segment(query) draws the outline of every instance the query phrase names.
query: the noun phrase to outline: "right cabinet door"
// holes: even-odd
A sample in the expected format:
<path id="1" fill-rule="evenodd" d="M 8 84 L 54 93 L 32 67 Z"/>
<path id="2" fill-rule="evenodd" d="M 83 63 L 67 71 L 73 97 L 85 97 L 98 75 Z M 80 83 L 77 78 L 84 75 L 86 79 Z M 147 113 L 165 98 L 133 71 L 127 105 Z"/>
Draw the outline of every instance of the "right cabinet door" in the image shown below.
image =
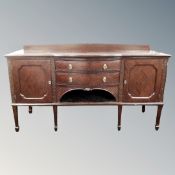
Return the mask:
<path id="1" fill-rule="evenodd" d="M 159 58 L 155 59 L 148 58 L 146 59 L 125 59 L 124 62 L 124 68 L 123 97 L 123 101 L 126 102 L 160 102 L 162 98 L 163 93 L 162 89 L 164 84 L 163 76 L 165 72 L 164 67 L 164 59 Z"/>

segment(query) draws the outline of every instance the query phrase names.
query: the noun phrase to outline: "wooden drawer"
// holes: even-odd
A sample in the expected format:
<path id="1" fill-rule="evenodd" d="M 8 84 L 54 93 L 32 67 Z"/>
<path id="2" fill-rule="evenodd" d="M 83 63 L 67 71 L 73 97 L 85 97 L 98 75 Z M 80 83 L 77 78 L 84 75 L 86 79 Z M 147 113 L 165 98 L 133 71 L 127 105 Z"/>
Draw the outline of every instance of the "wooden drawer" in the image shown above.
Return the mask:
<path id="1" fill-rule="evenodd" d="M 82 60 L 84 61 L 79 61 L 63 60 L 56 60 L 55 63 L 56 71 L 105 71 L 112 70 L 119 71 L 120 69 L 120 60 L 108 60 L 100 61 L 96 60 L 90 61 Z"/>
<path id="2" fill-rule="evenodd" d="M 92 87 L 102 85 L 100 86 L 111 85 L 115 85 L 119 83 L 119 72 L 109 73 L 99 73 L 93 74 L 75 73 L 63 73 L 57 72 L 56 77 L 56 81 L 57 85 L 79 85 L 83 86 Z"/>

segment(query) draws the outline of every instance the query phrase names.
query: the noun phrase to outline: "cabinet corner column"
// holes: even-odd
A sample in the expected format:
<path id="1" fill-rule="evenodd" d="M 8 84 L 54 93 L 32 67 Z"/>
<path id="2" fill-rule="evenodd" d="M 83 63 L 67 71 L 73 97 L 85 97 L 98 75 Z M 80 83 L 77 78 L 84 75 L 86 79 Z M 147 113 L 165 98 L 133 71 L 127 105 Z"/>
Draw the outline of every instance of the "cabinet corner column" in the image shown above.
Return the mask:
<path id="1" fill-rule="evenodd" d="M 12 106 L 14 116 L 15 126 L 15 131 L 18 132 L 19 130 L 18 116 L 18 106 L 17 105 L 13 106 L 15 105 Z"/>
<path id="2" fill-rule="evenodd" d="M 158 130 L 160 126 L 160 122 L 161 114 L 163 106 L 164 105 L 158 105 L 157 112 L 156 120 L 155 129 Z"/>
<path id="3" fill-rule="evenodd" d="M 54 119 L 54 130 L 57 131 L 57 105 L 53 105 Z"/>

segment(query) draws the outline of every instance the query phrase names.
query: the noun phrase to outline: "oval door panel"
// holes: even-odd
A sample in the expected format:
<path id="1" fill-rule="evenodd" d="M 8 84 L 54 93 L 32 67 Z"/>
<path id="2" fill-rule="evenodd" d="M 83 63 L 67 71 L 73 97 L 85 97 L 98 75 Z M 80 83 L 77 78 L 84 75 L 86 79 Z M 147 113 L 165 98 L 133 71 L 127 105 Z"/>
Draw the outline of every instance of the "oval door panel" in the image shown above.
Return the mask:
<path id="1" fill-rule="evenodd" d="M 155 92 L 155 90 L 157 70 L 154 66 L 155 65 L 136 65 L 131 68 L 130 71 L 128 82 L 128 93 L 131 97 L 132 98 L 142 97 L 143 98 L 151 98 L 151 96 L 153 96 Z M 132 87 L 134 86 L 135 88 Z"/>
<path id="2" fill-rule="evenodd" d="M 126 102 L 156 102 L 160 101 L 160 97 L 159 93 L 162 86 L 162 77 L 163 71 L 162 73 L 163 67 L 163 59 L 157 58 L 159 59 L 152 59 L 147 58 L 143 59 L 136 59 L 128 60 L 126 58 L 124 65 L 124 78 L 123 97 L 123 101 Z"/>
<path id="3" fill-rule="evenodd" d="M 51 79 L 50 60 L 12 60 L 13 68 L 13 77 L 14 89 L 16 97 L 16 102 L 22 102 L 20 103 L 27 102 L 50 102 L 52 101 L 51 88 L 51 84 L 49 83 Z"/>

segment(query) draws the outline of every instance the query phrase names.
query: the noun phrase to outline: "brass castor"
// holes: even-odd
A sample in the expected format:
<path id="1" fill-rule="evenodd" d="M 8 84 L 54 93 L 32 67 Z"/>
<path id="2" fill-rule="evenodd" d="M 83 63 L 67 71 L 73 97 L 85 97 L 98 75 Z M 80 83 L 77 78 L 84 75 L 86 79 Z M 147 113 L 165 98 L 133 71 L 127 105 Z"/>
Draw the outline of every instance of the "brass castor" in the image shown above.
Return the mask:
<path id="1" fill-rule="evenodd" d="M 18 132 L 19 132 L 19 127 L 15 127 L 15 131 Z"/>
<path id="2" fill-rule="evenodd" d="M 159 130 L 159 126 L 155 126 L 155 130 L 158 131 Z"/>
<path id="3" fill-rule="evenodd" d="M 54 130 L 57 131 L 57 127 L 58 126 L 54 127 Z"/>
<path id="4" fill-rule="evenodd" d="M 121 126 L 118 126 L 118 131 L 122 130 L 121 129 Z"/>

